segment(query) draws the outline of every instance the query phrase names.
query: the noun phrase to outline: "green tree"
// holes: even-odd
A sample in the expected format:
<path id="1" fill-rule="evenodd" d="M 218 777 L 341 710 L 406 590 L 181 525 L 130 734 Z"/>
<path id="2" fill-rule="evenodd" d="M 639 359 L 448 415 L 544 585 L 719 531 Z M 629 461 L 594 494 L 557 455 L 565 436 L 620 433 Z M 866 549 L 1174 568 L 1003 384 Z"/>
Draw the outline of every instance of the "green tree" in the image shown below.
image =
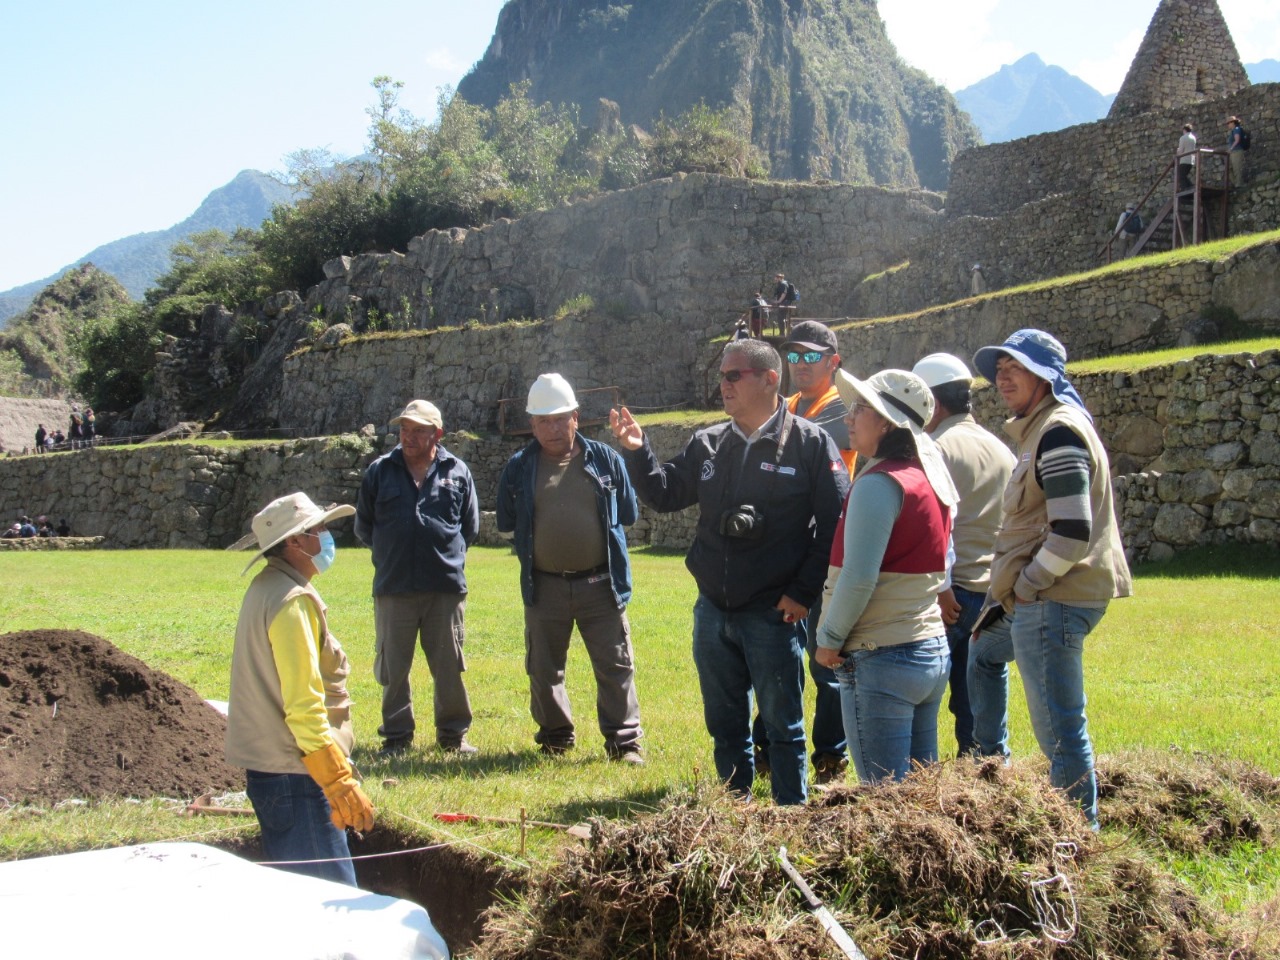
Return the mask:
<path id="1" fill-rule="evenodd" d="M 91 398 L 93 405 L 99 409 L 122 410 L 131 407 L 142 399 L 154 368 L 154 356 L 163 338 L 153 312 L 142 304 L 131 304 L 117 310 L 90 329 L 82 342 L 80 351 L 83 368 L 75 380 L 80 394 Z"/>

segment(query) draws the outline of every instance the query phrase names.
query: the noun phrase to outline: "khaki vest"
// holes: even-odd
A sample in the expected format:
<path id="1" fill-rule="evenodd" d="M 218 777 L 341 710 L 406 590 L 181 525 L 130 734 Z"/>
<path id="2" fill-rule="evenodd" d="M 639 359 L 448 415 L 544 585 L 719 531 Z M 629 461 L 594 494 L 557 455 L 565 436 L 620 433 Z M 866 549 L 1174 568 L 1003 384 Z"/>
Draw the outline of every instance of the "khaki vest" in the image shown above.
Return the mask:
<path id="1" fill-rule="evenodd" d="M 301 595 L 314 604 L 323 638 L 318 656 L 331 737 L 347 757 L 354 745 L 350 698 L 345 685 L 350 666 L 340 644 L 327 629 L 326 608 L 317 591 L 285 561 L 272 557 L 252 582 L 244 598 L 237 625 L 232 662 L 226 746 L 227 761 L 233 765 L 262 772 L 307 774 L 299 748 L 285 720 L 282 690 L 268 636 L 268 628 L 285 604 Z"/>
<path id="2" fill-rule="evenodd" d="M 1045 494 L 1035 477 L 1035 455 L 1044 434 L 1053 427 L 1066 424 L 1086 442 L 1093 467 L 1089 492 L 1092 516 L 1090 545 L 1086 557 L 1061 576 L 1039 597 L 1068 605 L 1103 606 L 1113 598 L 1131 596 L 1132 584 L 1115 516 L 1109 460 L 1090 419 L 1074 405 L 1059 402 L 1051 394 L 1026 417 L 1007 420 L 1004 428 L 1017 443 L 1017 462 L 1004 495 L 1002 525 L 996 539 L 989 597 L 1011 613 L 1015 606 L 1014 586 L 1021 572 L 1047 538 L 1049 532 Z"/>

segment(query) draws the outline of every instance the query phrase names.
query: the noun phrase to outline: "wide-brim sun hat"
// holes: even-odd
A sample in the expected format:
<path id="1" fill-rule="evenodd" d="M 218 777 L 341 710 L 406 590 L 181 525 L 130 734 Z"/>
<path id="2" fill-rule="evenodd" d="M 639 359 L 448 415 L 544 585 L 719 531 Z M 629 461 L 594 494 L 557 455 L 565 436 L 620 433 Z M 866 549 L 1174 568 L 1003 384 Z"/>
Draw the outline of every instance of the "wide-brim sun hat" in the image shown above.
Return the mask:
<path id="1" fill-rule="evenodd" d="M 1061 402 L 1077 406 L 1092 422 L 1092 417 L 1079 393 L 1066 377 L 1067 351 L 1061 342 L 1047 332 L 1032 328 L 1025 328 L 1012 333 L 1002 345 L 981 347 L 973 356 L 974 365 L 990 383 L 995 384 L 997 361 L 1002 354 L 1012 357 L 1032 374 L 1049 383 L 1054 396 Z"/>
<path id="2" fill-rule="evenodd" d="M 443 429 L 441 412 L 432 402 L 416 399 L 410 401 L 402 412 L 390 421 L 390 426 L 399 426 L 404 419 L 427 426 L 432 426 L 439 430 Z"/>
<path id="3" fill-rule="evenodd" d="M 269 550 L 289 537 L 321 524 L 353 515 L 356 509 L 350 505 L 332 505 L 327 508 L 318 507 L 305 493 L 299 492 L 275 499 L 255 515 L 251 525 L 254 536 L 260 549 L 248 563 L 242 572 L 241 577 Z"/>
<path id="4" fill-rule="evenodd" d="M 852 410 L 857 403 L 864 403 L 897 427 L 908 429 L 912 435 L 918 456 L 927 479 L 940 500 L 948 506 L 955 505 L 960 498 L 936 444 L 924 429 L 935 411 L 935 401 L 930 388 L 919 375 L 904 370 L 890 369 L 879 372 L 862 381 L 842 369 L 836 371 L 836 386 L 847 409 Z"/>

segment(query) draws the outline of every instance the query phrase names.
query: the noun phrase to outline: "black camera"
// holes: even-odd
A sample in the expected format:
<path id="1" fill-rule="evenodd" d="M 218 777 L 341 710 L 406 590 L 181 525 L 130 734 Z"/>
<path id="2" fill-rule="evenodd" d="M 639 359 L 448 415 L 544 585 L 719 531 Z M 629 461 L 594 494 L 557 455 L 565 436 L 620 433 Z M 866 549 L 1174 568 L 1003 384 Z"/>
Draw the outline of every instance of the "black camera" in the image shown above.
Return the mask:
<path id="1" fill-rule="evenodd" d="M 719 531 L 722 536 L 747 540 L 757 540 L 763 536 L 765 515 L 752 505 L 744 504 L 726 511 L 720 518 Z"/>

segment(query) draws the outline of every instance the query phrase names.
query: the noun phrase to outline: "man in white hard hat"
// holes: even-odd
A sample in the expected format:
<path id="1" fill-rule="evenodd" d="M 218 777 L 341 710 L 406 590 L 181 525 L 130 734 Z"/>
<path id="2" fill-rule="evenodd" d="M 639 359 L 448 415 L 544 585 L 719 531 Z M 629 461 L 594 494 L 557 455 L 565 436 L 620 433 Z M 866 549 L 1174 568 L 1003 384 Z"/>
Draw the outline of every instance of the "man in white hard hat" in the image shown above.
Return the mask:
<path id="1" fill-rule="evenodd" d="M 248 795 L 259 820 L 263 850 L 269 861 L 288 862 L 283 869 L 356 886 L 345 830 L 369 831 L 374 823 L 374 808 L 356 781 L 349 759 L 355 741 L 346 682 L 350 667 L 342 647 L 328 629 L 327 609 L 310 580 L 329 568 L 335 556 L 334 541 L 325 524 L 356 512 L 349 504 L 323 510 L 301 492 L 274 500 L 255 516 L 251 525 L 260 549 L 243 571 L 265 556 L 267 564 L 252 581 L 241 605 L 233 649 L 226 742 L 227 762 L 246 769 Z"/>
<path id="2" fill-rule="evenodd" d="M 960 756 L 974 751 L 973 718 L 966 682 L 969 638 L 980 613 L 989 582 L 995 541 L 1002 515 L 1002 497 L 1016 460 L 1006 444 L 975 421 L 971 411 L 972 374 L 961 359 L 947 353 L 934 353 L 920 360 L 912 370 L 929 386 L 935 400 L 935 412 L 924 428 L 936 444 L 959 495 L 952 527 L 954 557 L 949 587 L 940 593 L 939 601 L 952 658 L 949 708 L 954 717 L 955 734 Z"/>
<path id="3" fill-rule="evenodd" d="M 850 482 L 835 442 L 823 429 L 790 413 L 778 395 L 782 359 L 767 342 L 741 339 L 727 345 L 720 363 L 721 394 L 728 421 L 695 431 L 682 452 L 665 463 L 658 460 L 642 429 L 626 408 L 611 412 L 611 426 L 641 499 L 656 510 L 667 513 L 698 505 L 697 532 L 685 562 L 700 591 L 693 612 L 693 653 L 704 705 L 704 719 L 713 743 L 717 775 L 739 797 L 749 796 L 755 773 L 751 731 L 751 702 L 754 696 L 770 738 L 771 794 L 777 804 L 803 804 L 807 798 L 806 753 L 803 707 L 804 646 L 796 628 L 820 597 L 841 507 Z"/>
<path id="4" fill-rule="evenodd" d="M 521 590 L 525 608 L 526 668 L 530 682 L 532 717 L 539 727 L 534 739 L 543 754 L 560 755 L 575 747 L 576 737 L 565 681 L 568 648 L 575 622 L 591 660 L 597 688 L 597 720 L 608 759 L 642 765 L 640 716 L 634 674 L 634 659 L 626 608 L 632 590 L 625 528 L 636 521 L 638 513 L 636 498 L 621 458 L 611 447 L 578 434 L 578 402 L 571 386 L 558 372 L 540 375 L 530 388 L 527 403 L 534 439 L 508 461 L 500 476 L 496 518 L 499 532 L 512 536 L 521 567 Z"/>
<path id="5" fill-rule="evenodd" d="M 413 399 L 390 424 L 399 427 L 400 444 L 368 466 L 357 499 L 355 533 L 372 549 L 376 647 L 374 672 L 383 689 L 381 733 L 384 757 L 407 751 L 416 731 L 409 678 L 416 644 L 421 643 L 433 681 L 433 709 L 437 746 L 446 753 L 469 755 L 478 752 L 466 739 L 473 717 L 463 679 L 466 600 L 465 553 L 479 533 L 479 505 L 472 475 L 466 464 L 441 445 L 442 417 L 434 403 Z"/>

